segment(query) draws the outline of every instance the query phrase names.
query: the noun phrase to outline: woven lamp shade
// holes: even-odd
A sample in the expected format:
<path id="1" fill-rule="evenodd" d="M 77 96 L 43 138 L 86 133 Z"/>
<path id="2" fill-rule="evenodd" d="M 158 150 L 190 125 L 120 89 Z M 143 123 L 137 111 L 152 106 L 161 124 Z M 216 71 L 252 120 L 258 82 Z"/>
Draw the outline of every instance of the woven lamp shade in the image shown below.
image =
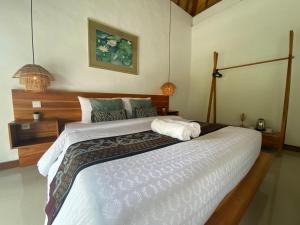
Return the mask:
<path id="1" fill-rule="evenodd" d="M 55 80 L 52 76 L 47 70 L 40 66 L 35 64 L 27 64 L 20 69 L 14 74 L 13 78 L 19 78 L 20 82 L 20 84 L 24 85 L 26 91 L 41 92 L 46 92 L 47 88 L 50 86 L 50 82 Z"/>
<path id="2" fill-rule="evenodd" d="M 170 82 L 168 82 L 164 83 L 161 87 L 161 89 L 164 95 L 169 96 L 171 96 L 175 93 L 176 87 L 174 84 Z"/>

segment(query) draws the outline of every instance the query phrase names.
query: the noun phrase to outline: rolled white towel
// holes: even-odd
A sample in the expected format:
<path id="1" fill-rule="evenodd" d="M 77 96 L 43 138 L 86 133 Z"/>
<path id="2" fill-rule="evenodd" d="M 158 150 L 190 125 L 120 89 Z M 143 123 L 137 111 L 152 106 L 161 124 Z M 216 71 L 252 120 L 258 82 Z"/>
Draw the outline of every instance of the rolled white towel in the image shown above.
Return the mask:
<path id="1" fill-rule="evenodd" d="M 178 140 L 186 141 L 190 140 L 191 134 L 191 129 L 190 129 L 186 126 L 182 124 L 176 123 L 172 123 L 159 119 L 155 119 L 151 124 L 151 129 L 155 132 L 165 135 L 175 138 L 180 139 Z"/>
<path id="2" fill-rule="evenodd" d="M 175 123 L 180 124 L 187 126 L 190 130 L 191 128 L 191 134 L 192 138 L 194 138 L 199 137 L 199 136 L 201 132 L 201 127 L 199 123 L 193 122 L 185 121 L 170 119 L 166 119 L 164 120 L 171 123 Z"/>

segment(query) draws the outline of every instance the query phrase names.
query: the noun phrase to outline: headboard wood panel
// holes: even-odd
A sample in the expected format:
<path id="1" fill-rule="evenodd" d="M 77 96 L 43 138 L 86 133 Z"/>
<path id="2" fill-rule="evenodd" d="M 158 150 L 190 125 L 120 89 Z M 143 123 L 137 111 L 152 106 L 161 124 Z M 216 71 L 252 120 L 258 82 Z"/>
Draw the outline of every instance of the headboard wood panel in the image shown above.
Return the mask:
<path id="1" fill-rule="evenodd" d="M 76 92 L 56 90 L 50 90 L 45 93 L 39 93 L 27 92 L 23 90 L 13 89 L 12 92 L 13 107 L 15 120 L 21 120 L 32 119 L 32 112 L 41 112 L 42 118 L 49 119 L 58 119 L 65 122 L 74 121 L 81 121 L 81 111 L 78 96 L 86 97 L 91 98 L 105 98 L 128 97 L 133 97 L 142 98 L 151 97 L 154 106 L 157 107 L 159 113 L 162 114 L 162 109 L 164 108 L 169 109 L 169 97 L 162 95 L 154 95 L 114 93 L 102 93 L 80 92 Z M 41 108 L 32 108 L 32 101 L 41 101 Z"/>

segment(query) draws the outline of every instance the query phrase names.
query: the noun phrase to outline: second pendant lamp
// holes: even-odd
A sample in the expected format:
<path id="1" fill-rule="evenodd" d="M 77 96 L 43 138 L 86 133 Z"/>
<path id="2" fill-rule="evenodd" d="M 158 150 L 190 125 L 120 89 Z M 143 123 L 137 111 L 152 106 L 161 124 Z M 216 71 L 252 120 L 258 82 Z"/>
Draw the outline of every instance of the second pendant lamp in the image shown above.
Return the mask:
<path id="1" fill-rule="evenodd" d="M 171 81 L 170 83 L 171 67 L 171 35 L 172 17 L 172 3 L 170 0 L 170 11 L 169 16 L 170 14 L 169 23 L 169 61 L 168 78 L 168 82 L 164 83 L 161 87 L 161 89 L 164 95 L 171 96 L 175 93 L 176 86 Z"/>

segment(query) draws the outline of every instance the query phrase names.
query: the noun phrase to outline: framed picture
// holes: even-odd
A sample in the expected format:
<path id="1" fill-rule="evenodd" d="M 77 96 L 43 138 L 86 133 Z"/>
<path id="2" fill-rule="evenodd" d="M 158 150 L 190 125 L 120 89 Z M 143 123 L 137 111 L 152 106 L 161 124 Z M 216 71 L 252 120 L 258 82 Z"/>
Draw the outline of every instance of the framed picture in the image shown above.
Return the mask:
<path id="1" fill-rule="evenodd" d="M 119 30 L 100 23 L 89 19 L 88 21 L 89 37 L 89 66 L 104 69 L 117 71 L 127 73 L 134 74 L 138 75 L 138 37 L 136 36 Z"/>

